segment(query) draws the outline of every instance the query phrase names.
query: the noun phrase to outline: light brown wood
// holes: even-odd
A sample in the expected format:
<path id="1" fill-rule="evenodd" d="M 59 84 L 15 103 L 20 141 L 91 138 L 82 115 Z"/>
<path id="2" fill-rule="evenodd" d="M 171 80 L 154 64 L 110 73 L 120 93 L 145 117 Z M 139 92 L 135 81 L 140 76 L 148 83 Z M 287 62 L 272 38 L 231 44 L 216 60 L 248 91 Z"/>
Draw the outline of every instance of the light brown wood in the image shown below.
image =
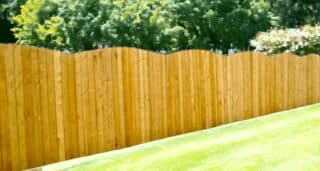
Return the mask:
<path id="1" fill-rule="evenodd" d="M 58 150 L 58 156 L 59 160 L 64 160 L 69 158 L 70 148 L 70 132 L 69 128 L 71 123 L 68 123 L 70 116 L 72 113 L 68 109 L 69 106 L 67 100 L 68 95 L 67 94 L 68 92 L 66 87 L 67 81 L 67 76 L 66 69 L 67 67 L 66 60 L 68 56 L 67 54 L 62 54 L 58 52 L 54 52 L 53 57 L 53 71 L 54 77 L 53 82 L 55 95 L 54 100 L 54 107 L 57 133 L 56 134 L 56 147 Z M 64 114 L 67 113 L 70 112 L 70 114 Z"/>
<path id="2" fill-rule="evenodd" d="M 0 140 L 1 144 L 0 149 L 1 161 L 1 165 L 3 170 L 12 170 L 11 165 L 12 167 L 10 148 L 10 139 L 9 134 L 10 134 L 8 126 L 9 125 L 8 120 L 8 100 L 7 98 L 8 94 L 7 87 L 6 62 L 7 50 L 7 46 L 1 45 L 0 48 L 0 99 L 0 106 L 1 104 L 0 111 L 0 115 L 1 113 L 0 120 L 0 128 L 1 138 Z"/>
<path id="3" fill-rule="evenodd" d="M 59 94 L 58 90 L 59 92 L 58 86 L 55 85 L 55 75 L 54 60 L 55 56 L 53 51 L 46 51 L 44 58 L 48 58 L 46 59 L 47 73 L 47 92 L 48 110 L 47 116 L 49 129 L 47 133 L 48 133 L 48 137 L 43 141 L 49 141 L 48 146 L 49 151 L 47 152 L 52 154 L 48 156 L 47 161 L 48 163 L 52 163 L 58 160 L 65 160 L 63 151 L 64 147 L 60 147 L 60 149 L 58 148 L 57 141 L 58 128 L 57 123 L 57 115 L 55 114 L 59 113 L 59 108 L 57 111 L 56 106 L 56 94 Z M 61 99 L 61 95 L 60 94 L 57 99 Z M 63 140 L 63 136 L 62 138 L 59 138 L 59 140 Z"/>
<path id="4" fill-rule="evenodd" d="M 131 48 L 110 48 L 70 54 L 44 49 L 0 44 L 0 170 L 20 170 L 58 161 L 121 148 L 153 140 L 197 130 L 208 128 L 222 124 L 254 117 L 299 106 L 320 102 L 320 57 L 316 55 L 310 55 L 301 58 L 291 54 L 280 54 L 270 57 L 254 52 L 246 52 L 225 56 L 201 50 L 193 50 L 174 53 L 167 55 Z"/>

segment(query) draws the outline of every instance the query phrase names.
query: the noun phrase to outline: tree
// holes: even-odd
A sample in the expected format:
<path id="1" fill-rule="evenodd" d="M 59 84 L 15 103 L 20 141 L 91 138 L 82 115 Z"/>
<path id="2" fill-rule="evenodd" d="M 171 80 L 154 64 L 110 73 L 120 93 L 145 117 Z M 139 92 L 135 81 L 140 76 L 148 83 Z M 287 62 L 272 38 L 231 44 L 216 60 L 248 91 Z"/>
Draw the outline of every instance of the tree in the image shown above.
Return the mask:
<path id="1" fill-rule="evenodd" d="M 320 22 L 320 1 L 318 0 L 269 0 L 269 1 L 271 5 L 271 12 L 273 13 L 280 18 L 279 24 L 283 27 L 296 27 L 308 24 L 312 24 L 312 25 L 316 24 Z"/>
<path id="2" fill-rule="evenodd" d="M 26 4 L 22 6 L 21 13 L 14 18 L 18 25 L 14 30 L 15 35 L 18 40 L 18 43 L 45 47 L 76 52 L 76 51 L 92 49 L 107 46 L 128 46 L 148 49 L 153 50 L 170 50 L 177 46 L 178 42 L 175 38 L 182 34 L 178 27 L 171 27 L 169 18 L 164 17 L 165 10 L 168 6 L 167 1 L 155 0 L 148 1 L 136 0 L 127 1 L 117 0 L 86 0 L 76 1 L 62 0 L 58 1 L 42 0 L 28 0 Z"/>
<path id="3" fill-rule="evenodd" d="M 113 1 L 112 14 L 109 19 L 105 24 L 103 28 L 105 33 L 109 35 L 108 39 L 110 46 L 126 46 L 135 47 L 157 51 L 172 51 L 177 49 L 182 42 L 180 41 L 187 41 L 187 37 L 184 36 L 186 30 L 181 27 L 172 24 L 172 17 L 168 16 L 167 14 L 170 7 L 170 0 L 151 0 L 147 1 L 139 0 L 133 0 L 127 1 L 117 0 Z"/>
<path id="4" fill-rule="evenodd" d="M 232 48 L 243 49 L 247 49 L 249 46 L 249 40 L 259 31 L 266 30 L 276 25 L 276 19 L 269 10 L 270 6 L 265 1 L 243 0 L 187 0 L 176 0 L 172 8 L 172 13 L 176 15 L 176 23 L 180 26 L 188 30 L 190 41 L 189 48 L 213 49 L 221 49 L 226 53 L 228 49 Z"/>
<path id="5" fill-rule="evenodd" d="M 13 33 L 9 30 L 14 27 L 14 23 L 12 19 L 12 16 L 16 15 L 19 13 L 20 9 L 20 5 L 24 4 L 26 0 L 0 0 L 0 24 L 1 28 L 0 37 L 0 42 L 7 43 L 11 43 L 16 41 L 16 40 L 13 35 Z"/>
<path id="6" fill-rule="evenodd" d="M 108 46 L 127 46 L 147 49 L 157 51 L 164 51 L 168 52 L 183 49 L 197 48 L 206 49 L 220 49 L 226 51 L 230 48 L 245 49 L 249 47 L 249 40 L 259 31 L 263 31 L 275 25 L 275 19 L 269 10 L 270 6 L 262 0 L 158 0 L 150 0 L 146 1 L 140 0 L 79 0 L 75 1 L 65 0 L 29 0 L 21 8 L 21 13 L 14 18 L 18 26 L 13 30 L 18 41 L 18 43 L 70 51 L 74 52 Z"/>
<path id="7" fill-rule="evenodd" d="M 17 23 L 17 27 L 13 29 L 14 32 L 19 44 L 24 44 L 50 48 L 69 51 L 76 51 L 95 48 L 97 47 L 102 35 L 100 28 L 103 22 L 109 18 L 109 11 L 107 7 L 108 6 L 106 2 L 98 0 L 82 0 L 77 1 L 61 0 L 57 1 L 47 0 L 28 0 L 21 8 L 21 13 L 13 18 Z"/>

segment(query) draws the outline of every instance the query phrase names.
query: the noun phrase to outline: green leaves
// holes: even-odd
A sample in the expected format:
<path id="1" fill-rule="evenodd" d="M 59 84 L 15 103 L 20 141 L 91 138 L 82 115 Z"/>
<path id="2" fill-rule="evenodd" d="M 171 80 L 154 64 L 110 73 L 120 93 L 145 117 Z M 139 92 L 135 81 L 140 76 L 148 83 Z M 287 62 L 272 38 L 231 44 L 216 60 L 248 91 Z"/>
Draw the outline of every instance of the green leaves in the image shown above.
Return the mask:
<path id="1" fill-rule="evenodd" d="M 312 25 L 316 24 L 320 22 L 320 1 L 318 0 L 268 0 L 271 6 L 271 12 L 275 14 L 275 15 L 279 17 L 279 23 L 281 26 L 288 27 L 296 27 L 308 24 L 312 24 Z"/>
<path id="2" fill-rule="evenodd" d="M 273 26 L 273 15 L 270 13 L 268 4 L 263 1 L 252 1 L 248 0 L 244 1 L 230 0 L 219 0 L 211 1 L 207 0 L 203 1 L 191 1 L 175 0 L 175 5 L 172 10 L 172 15 L 176 14 L 176 22 L 187 30 L 190 36 L 189 39 L 191 43 L 188 46 L 195 48 L 208 49 L 220 49 L 225 52 L 230 48 L 245 49 L 249 47 L 249 39 L 253 37 L 257 31 L 266 30 Z"/>
<path id="3" fill-rule="evenodd" d="M 168 52 L 177 50 L 194 48 L 222 50 L 226 53 L 228 49 L 233 48 L 240 50 L 244 50 L 250 47 L 249 40 L 252 39 L 257 32 L 267 30 L 273 27 L 279 27 L 279 22 L 284 22 L 278 17 L 284 14 L 280 7 L 286 3 L 281 0 L 192 0 L 84 0 L 28 0 L 26 4 L 21 7 L 21 13 L 13 18 L 17 25 L 13 30 L 18 43 L 45 47 L 74 52 L 102 47 L 119 46 L 127 46 L 141 48 L 156 51 L 163 51 Z M 308 11 L 317 10 L 317 6 L 311 5 L 302 6 Z M 310 4 L 312 0 L 309 2 L 299 1 L 293 4 L 293 10 L 297 4 Z M 285 10 L 295 13 L 288 6 Z"/>

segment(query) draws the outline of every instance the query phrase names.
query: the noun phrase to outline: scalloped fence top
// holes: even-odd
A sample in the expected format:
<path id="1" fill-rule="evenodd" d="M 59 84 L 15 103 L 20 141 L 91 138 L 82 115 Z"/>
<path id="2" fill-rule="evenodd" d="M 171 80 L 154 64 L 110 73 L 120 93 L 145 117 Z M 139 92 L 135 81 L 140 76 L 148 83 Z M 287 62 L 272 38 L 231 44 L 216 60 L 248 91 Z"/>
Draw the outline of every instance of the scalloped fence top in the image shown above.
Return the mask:
<path id="1" fill-rule="evenodd" d="M 192 51 L 200 51 L 204 53 L 211 53 L 211 55 L 216 56 L 222 56 L 229 57 L 248 54 L 249 53 L 251 53 L 257 56 L 274 57 L 282 56 L 285 55 L 293 57 L 298 57 L 319 56 L 318 54 L 310 54 L 302 56 L 290 53 L 284 53 L 269 55 L 264 54 L 264 53 L 253 51 L 247 51 L 239 52 L 229 55 L 225 54 L 221 54 L 207 50 L 200 49 L 196 49 L 182 50 L 174 52 L 166 53 L 161 53 L 148 50 L 130 47 L 113 47 L 96 49 L 92 50 L 84 51 L 73 53 L 71 53 L 45 48 L 30 46 L 21 45 L 13 44 L 4 44 L 0 43 L 0 47 L 6 49 L 6 47 L 16 48 L 29 49 L 39 50 L 46 51 L 49 53 L 60 53 L 72 55 L 78 55 L 84 53 L 91 53 L 103 51 L 115 51 L 128 50 L 132 52 L 133 53 L 147 53 L 155 55 L 168 56 L 177 56 L 177 54 L 182 53 L 192 53 Z"/>
<path id="2" fill-rule="evenodd" d="M 254 52 L 244 52 L 232 55 L 228 57 L 202 50 L 192 50 L 182 51 L 165 55 L 148 51 L 131 48 L 113 48 L 101 49 L 72 54 L 39 48 L 0 44 L 0 170 L 19 170 L 82 156 L 108 151 L 166 137 L 208 128 L 231 122 L 247 119 L 278 111 L 320 102 L 320 59 L 318 55 L 309 55 L 305 58 L 290 54 L 280 54 L 270 57 Z"/>

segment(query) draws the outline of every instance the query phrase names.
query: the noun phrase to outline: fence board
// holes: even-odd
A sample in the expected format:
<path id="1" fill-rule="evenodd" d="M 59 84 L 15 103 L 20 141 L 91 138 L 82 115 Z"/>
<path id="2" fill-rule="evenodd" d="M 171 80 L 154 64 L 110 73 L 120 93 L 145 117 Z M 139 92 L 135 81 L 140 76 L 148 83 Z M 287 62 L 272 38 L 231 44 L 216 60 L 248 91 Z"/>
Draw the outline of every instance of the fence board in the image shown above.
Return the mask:
<path id="1" fill-rule="evenodd" d="M 63 117 L 67 117 L 70 115 L 68 114 L 63 115 L 65 111 L 65 110 L 68 106 L 68 104 L 67 103 L 63 101 L 65 90 L 63 87 L 65 84 L 63 77 L 66 73 L 62 74 L 62 70 L 66 67 L 62 62 L 62 58 L 67 58 L 67 55 L 56 52 L 54 52 L 53 61 L 54 68 L 53 75 L 54 73 L 54 78 L 55 100 L 55 109 L 54 109 L 56 116 L 56 123 L 57 133 L 56 138 L 58 153 L 59 160 L 63 160 L 67 158 L 69 154 L 65 155 L 66 151 L 68 147 L 65 143 L 65 136 L 69 136 L 65 133 L 65 127 L 68 127 L 64 125 L 65 118 Z"/>
<path id="2" fill-rule="evenodd" d="M 167 55 L 129 48 L 113 48 L 70 54 L 42 49 L 10 45 L 0 45 L 0 170 L 18 170 L 81 156 L 125 147 L 165 137 L 211 127 L 231 122 L 250 118 L 303 105 L 320 102 L 320 58 L 316 55 L 308 55 L 308 57 L 298 57 L 291 54 L 281 54 L 271 57 L 267 57 L 259 53 L 248 52 L 232 55 L 228 57 L 201 50 L 193 50 L 174 53 Z"/>
<path id="3" fill-rule="evenodd" d="M 55 72 L 54 63 L 54 52 L 50 51 L 45 51 L 46 53 L 44 57 L 44 58 L 48 58 L 46 59 L 47 75 L 47 85 L 46 83 L 47 89 L 47 95 L 46 99 L 48 100 L 48 105 L 47 114 L 44 113 L 43 115 L 47 115 L 48 127 L 48 137 L 43 141 L 49 141 L 48 146 L 48 150 L 47 152 L 52 154 L 44 156 L 47 158 L 47 163 L 51 163 L 56 161 L 59 160 L 59 154 L 62 150 L 58 150 L 57 139 L 57 121 L 56 114 L 60 111 L 57 111 L 55 107 L 56 107 L 55 99 L 57 91 L 54 80 L 55 78 L 54 70 Z"/>
<path id="4" fill-rule="evenodd" d="M 9 132 L 8 125 L 9 125 L 8 120 L 8 102 L 7 98 L 8 94 L 7 87 L 6 63 L 7 48 L 8 47 L 4 45 L 0 46 L 1 51 L 0 52 L 0 82 L 0 105 L 1 103 L 0 112 L 1 116 L 0 117 L 0 126 L 1 140 L 0 138 L 1 144 L 0 149 L 2 161 L 1 163 L 3 170 L 11 170 L 12 163 L 10 157 L 11 159 L 10 146 Z"/>

